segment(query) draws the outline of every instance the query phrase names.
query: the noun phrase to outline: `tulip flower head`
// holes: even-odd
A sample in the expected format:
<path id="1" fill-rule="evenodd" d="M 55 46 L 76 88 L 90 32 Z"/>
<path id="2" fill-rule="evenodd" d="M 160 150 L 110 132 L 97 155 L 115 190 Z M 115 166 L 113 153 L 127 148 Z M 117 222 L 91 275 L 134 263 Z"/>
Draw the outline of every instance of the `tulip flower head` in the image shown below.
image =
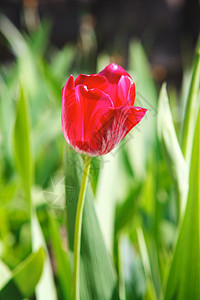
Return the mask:
<path id="1" fill-rule="evenodd" d="M 146 113 L 146 109 L 134 106 L 136 92 L 134 83 L 130 76 L 122 67 L 113 63 L 97 74 L 86 75 L 80 74 L 76 79 L 71 75 L 67 81 L 62 91 L 62 105 L 61 118 L 63 134 L 66 140 L 77 152 L 85 154 L 89 156 L 100 156 L 106 154 L 119 144 L 119 143 L 127 134 L 131 129 L 139 123 Z"/>

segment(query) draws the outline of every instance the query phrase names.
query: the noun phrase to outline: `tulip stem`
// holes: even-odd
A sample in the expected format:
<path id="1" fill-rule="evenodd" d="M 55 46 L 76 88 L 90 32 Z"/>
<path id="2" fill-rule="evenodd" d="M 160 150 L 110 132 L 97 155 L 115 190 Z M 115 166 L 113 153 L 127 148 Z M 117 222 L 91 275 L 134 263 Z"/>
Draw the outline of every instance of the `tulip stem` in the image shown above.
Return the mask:
<path id="1" fill-rule="evenodd" d="M 80 289 L 79 285 L 80 277 L 80 257 L 81 239 L 81 235 L 82 223 L 83 213 L 85 194 L 90 165 L 91 159 L 91 157 L 87 156 L 85 156 L 85 163 L 84 168 L 81 185 L 79 195 L 77 206 L 76 217 L 75 223 L 74 244 L 74 265 L 73 284 L 74 300 L 80 300 Z"/>

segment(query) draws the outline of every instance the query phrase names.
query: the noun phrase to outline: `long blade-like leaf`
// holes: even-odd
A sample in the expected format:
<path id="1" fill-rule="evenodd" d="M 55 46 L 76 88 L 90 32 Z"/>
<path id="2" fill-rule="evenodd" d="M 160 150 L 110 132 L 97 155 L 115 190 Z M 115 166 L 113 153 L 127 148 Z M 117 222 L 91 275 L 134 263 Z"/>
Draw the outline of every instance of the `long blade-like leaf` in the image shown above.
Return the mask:
<path id="1" fill-rule="evenodd" d="M 12 273 L 4 262 L 0 260 L 0 291 L 1 289 L 9 280 L 12 276 Z"/>
<path id="2" fill-rule="evenodd" d="M 197 117 L 199 105 L 200 105 L 200 35 L 199 37 L 199 42 L 198 40 L 197 48 L 195 54 L 193 72 L 190 87 L 187 101 L 185 111 L 182 136 L 182 146 L 183 154 L 186 159 L 187 164 L 189 165 L 190 163 L 192 149 L 193 139 Z"/>
<path id="3" fill-rule="evenodd" d="M 116 286 L 116 281 L 114 269 L 109 256 L 106 250 L 103 238 L 99 227 L 93 203 L 91 188 L 90 185 L 87 189 L 83 217 L 81 247 L 81 261 L 80 290 L 81 300 L 101 300 L 103 299 L 108 300 L 112 299 Z M 73 246 L 74 228 L 76 209 L 78 195 L 80 184 L 80 177 L 81 177 L 83 168 L 78 154 L 72 149 L 68 147 L 67 151 L 66 162 L 66 195 L 67 211 L 68 223 L 67 228 L 69 236 L 69 245 L 71 250 L 73 251 Z"/>
<path id="4" fill-rule="evenodd" d="M 20 89 L 20 94 L 17 105 L 16 118 L 14 130 L 14 152 L 16 164 L 17 168 L 22 180 L 26 194 L 28 202 L 30 203 L 30 193 L 33 175 L 33 168 L 31 156 L 30 139 L 30 126 L 29 113 L 26 99 L 22 87 Z"/>
<path id="5" fill-rule="evenodd" d="M 5 299 L 9 300 L 14 299 L 19 300 L 26 297 L 30 297 L 33 294 L 35 287 L 39 280 L 42 273 L 44 262 L 44 251 L 41 247 L 37 252 L 32 254 L 24 261 L 13 271 L 12 276 L 8 282 L 5 285 L 0 292 L 0 299 Z"/>
<path id="6" fill-rule="evenodd" d="M 136 126 L 128 135 L 129 141 L 127 144 L 128 155 L 134 171 L 135 176 L 143 177 L 145 173 L 145 169 L 149 153 L 151 153 L 153 147 L 154 147 L 156 139 L 155 140 L 156 135 L 151 133 L 155 131 L 156 126 L 157 104 L 157 92 L 155 84 L 151 76 L 150 66 L 149 66 L 147 57 L 141 43 L 135 42 L 130 43 L 130 73 L 135 81 L 136 87 L 136 98 L 135 105 L 143 107 L 147 109 L 147 113 L 141 123 Z M 133 153 L 133 148 L 134 150 L 134 156 Z"/>
<path id="7" fill-rule="evenodd" d="M 183 214 L 185 206 L 187 197 L 188 183 L 188 173 L 185 160 L 182 153 L 176 134 L 169 105 L 168 97 L 167 95 L 166 84 L 163 84 L 160 94 L 159 98 L 158 119 L 157 125 L 158 131 L 158 135 L 160 142 L 163 147 L 167 163 L 168 166 L 178 192 L 178 207 Z"/>
<path id="8" fill-rule="evenodd" d="M 44 238 L 42 232 L 37 216 L 35 211 L 33 211 L 32 214 L 31 222 L 32 222 L 31 226 L 32 232 L 32 237 L 33 249 L 35 249 L 42 246 L 46 253 L 46 257 L 44 265 L 44 270 L 40 281 L 36 288 L 36 299 L 39 300 L 47 299 L 50 300 L 57 300 L 56 290 L 53 277 L 53 272 L 51 266 L 50 259 L 48 253 L 48 252 Z"/>
<path id="9" fill-rule="evenodd" d="M 192 153 L 189 182 L 189 190 L 187 204 L 185 213 L 174 254 L 168 278 L 164 300 L 186 300 L 190 299 L 195 300 L 199 300 L 200 290 L 200 183 L 200 119 L 200 110 L 199 110 L 194 139 Z"/>
<path id="10" fill-rule="evenodd" d="M 70 264 L 68 253 L 65 252 L 63 248 L 62 241 L 59 232 L 59 228 L 56 220 L 53 215 L 54 214 L 49 214 L 49 221 L 51 233 L 51 237 L 53 249 L 55 257 L 57 268 L 57 274 L 58 280 L 60 284 L 62 299 L 65 300 L 71 300 L 72 298 L 72 282 Z"/>

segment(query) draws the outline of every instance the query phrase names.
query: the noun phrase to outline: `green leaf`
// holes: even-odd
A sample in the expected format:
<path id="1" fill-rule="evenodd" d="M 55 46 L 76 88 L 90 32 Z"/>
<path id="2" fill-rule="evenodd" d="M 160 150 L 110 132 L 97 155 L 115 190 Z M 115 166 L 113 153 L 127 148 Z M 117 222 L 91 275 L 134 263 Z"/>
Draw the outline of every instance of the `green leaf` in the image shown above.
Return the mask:
<path id="1" fill-rule="evenodd" d="M 144 299 L 144 295 L 146 294 L 146 289 L 147 289 L 145 276 L 143 268 L 141 259 L 134 246 L 130 242 L 129 238 L 125 235 L 126 236 L 123 235 L 120 239 L 119 249 L 119 253 L 121 258 L 121 276 L 124 282 L 124 289 L 126 294 L 126 298 L 124 299 L 131 300 L 133 299 L 136 300 Z M 149 300 L 151 299 L 150 297 Z"/>
<path id="2" fill-rule="evenodd" d="M 44 83 L 46 84 L 47 89 L 51 94 L 53 99 L 56 100 L 59 105 L 61 105 L 61 91 L 62 87 L 61 83 L 55 75 L 53 71 L 51 70 L 50 65 L 46 64 L 48 63 L 43 62 L 40 67 L 43 74 L 44 79 Z"/>
<path id="3" fill-rule="evenodd" d="M 101 230 L 103 234 L 107 249 L 111 254 L 113 249 L 113 237 L 114 239 L 113 230 L 113 226 L 115 222 L 115 212 L 116 204 L 122 200 L 126 197 L 129 190 L 129 185 L 132 181 L 130 179 L 127 175 L 122 163 L 121 158 L 121 147 L 123 147 L 123 144 L 119 144 L 117 148 L 110 153 L 104 157 L 101 157 L 101 168 L 98 180 L 98 184 L 96 192 L 96 197 L 95 206 L 97 215 Z M 117 171 L 120 169 L 120 172 Z M 113 186 L 115 187 L 113 190 Z"/>
<path id="4" fill-rule="evenodd" d="M 24 261 L 13 271 L 12 276 L 8 282 L 6 283 L 0 291 L 0 299 L 5 299 L 9 300 L 13 299 L 17 300 L 21 300 L 22 298 L 29 297 L 33 294 L 35 287 L 37 284 L 39 280 L 42 273 L 44 262 L 44 251 L 41 247 L 38 251 L 32 254 Z"/>
<path id="5" fill-rule="evenodd" d="M 138 216 L 142 216 L 142 225 L 144 233 L 144 238 L 146 250 L 145 250 L 148 255 L 149 263 L 151 267 L 151 280 L 150 285 L 154 286 L 157 297 L 162 293 L 162 275 L 160 265 L 159 247 L 160 243 L 160 239 L 159 228 L 162 215 L 161 207 L 156 194 L 159 182 L 161 179 L 160 165 L 153 157 L 148 163 L 147 173 L 144 181 L 142 185 L 142 189 L 140 194 L 140 198 L 138 202 L 141 213 L 143 213 Z M 138 228 L 139 223 L 136 218 L 135 224 Z"/>
<path id="6" fill-rule="evenodd" d="M 197 46 L 197 48 L 195 54 L 194 61 L 193 72 L 188 96 L 185 111 L 185 112 L 182 135 L 182 146 L 183 154 L 186 160 L 188 166 L 190 163 L 194 133 L 197 116 L 200 103 L 200 35 Z"/>
<path id="7" fill-rule="evenodd" d="M 15 55 L 19 57 L 23 57 L 24 54 L 27 50 L 27 44 L 20 32 L 21 31 L 18 31 L 16 27 L 11 23 L 7 17 L 2 14 L 0 14 L 0 29 L 1 31 L 8 41 Z"/>
<path id="8" fill-rule="evenodd" d="M 63 48 L 62 51 L 57 51 L 54 55 L 51 61 L 50 68 L 50 70 L 58 80 L 63 80 L 64 77 L 66 81 L 69 74 L 69 70 L 71 67 L 75 54 L 75 50 L 74 46 L 68 44 L 68 45 Z"/>
<path id="9" fill-rule="evenodd" d="M 34 291 L 34 289 L 39 280 L 42 273 L 44 262 L 44 258 L 45 254 L 43 249 L 41 247 L 37 252 L 28 257 L 22 264 L 14 270 L 13 274 L 13 278 L 17 285 L 20 289 L 25 297 L 29 297 Z"/>
<path id="10" fill-rule="evenodd" d="M 16 68 L 14 67 L 12 72 L 8 71 L 10 72 L 4 78 L 0 76 L 0 87 L 1 91 L 0 98 L 0 128 L 2 135 L 3 142 L 2 144 L 4 152 L 5 157 L 10 161 L 12 161 L 12 146 L 13 132 L 14 120 L 15 110 L 13 98 L 14 98 L 16 83 L 18 74 Z M 15 76 L 12 76 L 14 72 Z"/>
<path id="11" fill-rule="evenodd" d="M 24 296 L 16 285 L 12 279 L 11 281 L 9 281 L 5 287 L 0 291 L 0 300 L 5 300 L 3 299 L 10 300 L 14 299 L 17 300 L 21 300 L 25 297 Z"/>
<path id="12" fill-rule="evenodd" d="M 130 62 L 129 69 L 136 86 L 136 97 L 135 106 L 139 106 L 147 109 L 147 113 L 141 122 L 131 131 L 127 137 L 128 139 L 127 147 L 129 159 L 132 165 L 134 172 L 135 176 L 142 177 L 145 175 L 145 171 L 146 165 L 148 159 L 148 155 L 152 152 L 155 145 L 156 135 L 151 133 L 155 132 L 156 128 L 157 102 L 157 92 L 156 87 L 151 75 L 150 68 L 147 57 L 143 48 L 140 42 L 136 41 L 130 43 Z M 134 156 L 133 153 L 133 148 L 134 150 Z"/>
<path id="13" fill-rule="evenodd" d="M 4 263 L 4 262 L 0 260 L 0 291 L 7 281 L 12 277 L 12 273 L 9 269 Z"/>
<path id="14" fill-rule="evenodd" d="M 176 187 L 178 194 L 177 193 L 178 199 L 178 210 L 181 215 L 184 211 L 186 203 L 188 187 L 188 171 L 185 160 L 182 153 L 176 134 L 169 105 L 169 102 L 166 88 L 166 84 L 163 84 L 160 92 L 159 101 L 158 114 L 157 127 L 159 140 L 163 148 L 167 163 L 168 166 Z"/>
<path id="15" fill-rule="evenodd" d="M 119 203 L 116 209 L 115 222 L 115 234 L 116 234 L 126 226 L 127 226 L 128 223 L 133 220 L 133 217 L 136 210 L 136 201 L 137 201 L 140 194 L 141 186 L 141 184 L 137 184 L 134 189 L 131 190 L 127 198 L 121 203 Z"/>
<path id="16" fill-rule="evenodd" d="M 45 299 L 52 300 L 57 300 L 56 290 L 53 277 L 53 272 L 51 266 L 50 258 L 49 257 L 48 252 L 40 225 L 35 211 L 33 210 L 32 209 L 31 227 L 32 233 L 32 237 L 33 249 L 35 249 L 42 246 L 46 253 L 46 257 L 44 265 L 44 270 L 42 276 L 38 285 L 37 284 L 36 292 L 36 296 L 37 300 L 41 300 Z"/>
<path id="17" fill-rule="evenodd" d="M 46 151 L 45 147 L 57 139 L 60 134 L 61 136 L 60 119 L 60 109 L 58 110 L 54 109 L 53 111 L 48 110 L 44 111 L 35 125 L 33 129 L 33 142 L 34 140 L 33 148 L 35 159 L 37 159 L 39 155 L 42 151 L 44 151 L 46 156 Z"/>
<path id="18" fill-rule="evenodd" d="M 170 270 L 168 277 L 164 300 L 186 300 L 190 299 L 195 300 L 199 300 L 200 290 L 200 183 L 200 132 L 200 108 L 199 110 L 194 137 L 189 179 L 189 190 L 187 204 L 185 213 L 178 238 Z"/>
<path id="19" fill-rule="evenodd" d="M 96 195 L 97 190 L 98 182 L 99 177 L 102 164 L 101 158 L 97 157 L 96 157 L 91 160 L 90 172 L 89 175 L 91 180 L 91 184 L 94 195 Z"/>
<path id="20" fill-rule="evenodd" d="M 101 233 L 93 204 L 93 197 L 90 184 L 86 191 L 85 207 L 84 207 L 82 228 L 81 251 L 80 288 L 81 300 L 103 300 L 101 299 L 109 300 L 113 298 L 116 286 L 116 278 L 112 263 L 105 247 L 104 241 Z M 82 174 L 83 166 L 79 156 L 72 148 L 67 147 L 66 164 L 66 193 L 67 215 L 67 227 L 69 238 L 69 245 L 72 252 L 73 250 L 74 227 L 77 201 L 79 192 L 80 182 Z"/>
<path id="21" fill-rule="evenodd" d="M 147 283 L 147 292 L 148 298 L 149 300 L 152 299 L 152 300 L 157 299 L 155 287 L 153 283 L 153 276 L 151 264 L 147 247 L 143 231 L 139 226 L 137 229 L 138 245 L 139 243 L 139 245 L 141 257 L 143 265 Z"/>
<path id="22" fill-rule="evenodd" d="M 34 52 L 37 49 L 33 49 L 29 39 L 28 42 L 17 28 L 10 22 L 8 18 L 3 15 L 0 15 L 0 25 L 1 31 L 9 43 L 11 48 L 17 59 L 17 63 L 19 75 L 20 79 L 23 84 L 23 88 L 27 93 L 29 97 L 34 95 L 38 92 L 38 88 L 41 83 L 39 76 L 38 67 L 41 63 L 41 59 L 38 64 L 38 58 Z M 35 96 L 36 103 L 41 105 L 41 91 L 39 91 L 39 95 Z M 44 46 L 40 43 L 41 49 Z M 33 114 L 33 111 L 30 112 Z"/>
<path id="23" fill-rule="evenodd" d="M 17 103 L 16 114 L 16 119 L 14 129 L 14 154 L 17 168 L 21 177 L 27 197 L 28 201 L 30 201 L 30 194 L 31 186 L 33 178 L 33 168 L 31 156 L 30 141 L 30 124 L 29 113 L 27 103 L 22 86 L 20 88 L 20 95 Z"/>
<path id="24" fill-rule="evenodd" d="M 31 34 L 31 40 L 29 40 L 29 46 L 32 51 L 37 58 L 39 57 L 43 57 L 45 54 L 46 49 L 49 42 L 50 28 L 51 30 L 52 25 L 50 20 L 42 18 L 42 21 L 39 26 L 38 29 Z"/>
<path id="25" fill-rule="evenodd" d="M 142 94 L 142 96 L 147 99 L 143 99 L 145 101 L 143 102 L 148 101 L 147 105 L 153 105 L 152 109 L 156 109 L 157 91 L 155 83 L 152 77 L 151 71 L 147 56 L 142 45 L 139 41 L 132 41 L 130 44 L 130 66 L 129 64 L 130 71 L 133 75 L 133 79 L 135 80 L 136 84 L 137 91 Z M 137 99 L 141 101 L 142 101 L 142 98 L 141 99 L 139 95 L 135 97 L 137 101 Z M 151 107 L 148 108 L 151 109 Z"/>
<path id="26" fill-rule="evenodd" d="M 68 300 L 72 299 L 72 276 L 70 267 L 70 263 L 68 253 L 63 248 L 62 242 L 59 231 L 59 227 L 55 218 L 51 213 L 49 216 L 49 221 L 51 233 L 51 237 L 52 245 L 55 257 L 55 259 L 57 267 L 57 276 L 60 284 L 62 297 L 63 300 Z"/>

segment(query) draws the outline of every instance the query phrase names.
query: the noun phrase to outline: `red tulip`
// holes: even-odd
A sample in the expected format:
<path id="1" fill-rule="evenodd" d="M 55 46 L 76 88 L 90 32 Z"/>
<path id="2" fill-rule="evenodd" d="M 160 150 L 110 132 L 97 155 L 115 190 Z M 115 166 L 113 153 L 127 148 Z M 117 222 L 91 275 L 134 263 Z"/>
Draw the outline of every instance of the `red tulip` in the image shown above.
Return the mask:
<path id="1" fill-rule="evenodd" d="M 98 156 L 103 155 L 111 151 L 144 116 L 146 112 L 146 109 L 134 106 L 135 96 L 135 85 L 129 74 L 120 66 L 112 63 L 98 74 L 85 75 L 81 74 L 75 80 L 71 74 L 64 87 L 62 93 L 62 108 L 61 117 L 63 134 L 66 140 L 77 152 L 86 154 L 90 156 Z"/>

